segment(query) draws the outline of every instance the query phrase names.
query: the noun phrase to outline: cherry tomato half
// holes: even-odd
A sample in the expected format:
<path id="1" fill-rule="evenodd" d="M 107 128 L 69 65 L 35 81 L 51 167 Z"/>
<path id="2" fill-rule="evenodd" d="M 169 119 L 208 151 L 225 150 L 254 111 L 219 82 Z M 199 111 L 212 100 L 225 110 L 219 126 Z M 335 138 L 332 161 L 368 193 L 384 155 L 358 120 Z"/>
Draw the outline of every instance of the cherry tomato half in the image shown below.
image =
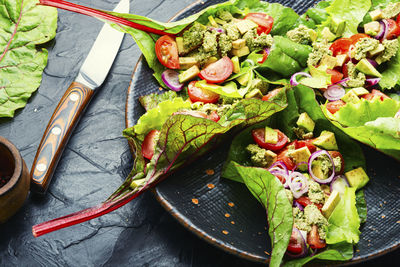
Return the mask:
<path id="1" fill-rule="evenodd" d="M 296 166 L 296 164 L 294 162 L 287 154 L 288 149 L 286 148 L 279 153 L 277 157 L 277 161 L 282 161 L 286 166 L 289 170 L 293 170 Z"/>
<path id="2" fill-rule="evenodd" d="M 363 98 L 369 101 L 370 101 L 376 97 L 378 97 L 382 102 L 385 99 L 391 98 L 390 97 L 378 90 L 374 89 L 371 92 L 371 93 L 364 95 L 361 97 Z"/>
<path id="3" fill-rule="evenodd" d="M 387 25 L 388 27 L 386 39 L 393 39 L 397 38 L 400 34 L 400 26 L 394 20 L 390 19 L 386 19 Z"/>
<path id="4" fill-rule="evenodd" d="M 346 103 L 345 102 L 341 100 L 336 100 L 338 101 L 334 101 L 327 103 L 326 107 L 329 112 L 333 114 L 337 112 L 341 107 L 345 106 Z"/>
<path id="5" fill-rule="evenodd" d="M 336 174 L 343 174 L 344 172 L 345 164 L 344 159 L 342 155 L 339 151 L 328 151 L 332 158 L 340 157 L 341 161 L 340 173 L 335 171 Z"/>
<path id="6" fill-rule="evenodd" d="M 299 198 L 295 200 L 300 204 L 305 207 L 312 204 L 316 206 L 317 208 L 321 210 L 323 206 L 322 204 L 318 203 L 314 203 L 309 199 L 310 198 L 306 196 L 302 196 Z"/>
<path id="7" fill-rule="evenodd" d="M 189 97 L 192 102 L 215 103 L 219 100 L 220 95 L 211 91 L 197 87 L 196 86 L 196 81 L 193 81 L 189 83 L 188 88 L 188 93 Z"/>
<path id="8" fill-rule="evenodd" d="M 145 137 L 141 147 L 142 149 L 142 153 L 143 157 L 150 160 L 153 156 L 159 133 L 159 131 L 157 130 L 151 130 Z"/>
<path id="9" fill-rule="evenodd" d="M 233 70 L 233 64 L 230 58 L 226 56 L 224 56 L 224 57 L 213 63 L 209 65 L 204 69 L 200 72 L 199 76 L 200 78 L 205 80 L 209 83 L 219 83 L 224 81 L 232 74 Z"/>
<path id="10" fill-rule="evenodd" d="M 314 226 L 313 224 L 312 229 L 308 234 L 307 238 L 307 242 L 313 250 L 314 249 L 320 249 L 325 247 L 326 245 L 325 241 L 320 239 L 320 237 L 318 232 L 318 228 L 315 224 Z"/>
<path id="11" fill-rule="evenodd" d="M 287 250 L 290 253 L 296 255 L 302 253 L 305 248 L 301 247 L 305 244 L 303 244 L 303 239 L 300 232 L 295 228 L 293 227 L 292 233 L 290 238 Z"/>
<path id="12" fill-rule="evenodd" d="M 248 13 L 245 17 L 245 19 L 247 19 L 251 20 L 260 26 L 257 29 L 257 34 L 259 34 L 260 35 L 262 33 L 268 34 L 271 32 L 273 25 L 274 20 L 273 19 L 272 17 L 264 13 Z"/>
<path id="13" fill-rule="evenodd" d="M 350 37 L 350 41 L 351 40 L 353 45 L 355 45 L 360 39 L 365 38 L 370 38 L 372 37 L 366 34 L 360 33 L 359 33 L 357 34 L 356 34 Z"/>
<path id="14" fill-rule="evenodd" d="M 207 118 L 216 122 L 218 122 L 220 120 L 220 116 L 218 115 L 217 111 L 213 110 L 208 116 L 207 114 Z"/>
<path id="15" fill-rule="evenodd" d="M 157 40 L 155 45 L 155 49 L 157 57 L 161 64 L 170 69 L 178 69 L 180 68 L 178 52 L 177 45 L 174 39 L 168 35 L 164 35 Z"/>
<path id="16" fill-rule="evenodd" d="M 338 82 L 343 79 L 343 74 L 336 70 L 332 69 L 327 69 L 326 72 L 331 75 L 331 83 L 333 84 Z"/>
<path id="17" fill-rule="evenodd" d="M 340 38 L 332 43 L 329 49 L 332 51 L 334 57 L 335 56 L 342 54 L 346 54 L 349 50 L 349 49 L 352 44 L 352 40 L 349 38 Z"/>
<path id="18" fill-rule="evenodd" d="M 282 89 L 283 88 L 277 88 L 279 89 L 275 89 L 271 91 L 266 95 L 262 97 L 262 101 L 267 101 L 272 98 L 273 98 L 277 95 L 279 94 Z"/>
<path id="19" fill-rule="evenodd" d="M 266 143 L 265 140 L 265 128 L 258 128 L 260 129 L 256 129 L 252 130 L 253 141 L 254 140 L 260 147 L 270 150 L 275 151 L 277 151 L 283 148 L 288 141 L 288 139 L 286 135 L 280 131 L 276 129 L 274 129 L 278 134 L 278 141 L 276 144 Z"/>
<path id="20" fill-rule="evenodd" d="M 312 153 L 316 151 L 316 146 L 311 143 L 315 140 L 311 139 L 307 139 L 309 140 L 296 140 L 294 141 L 295 147 L 295 149 L 298 149 L 306 146 L 309 150 Z"/>

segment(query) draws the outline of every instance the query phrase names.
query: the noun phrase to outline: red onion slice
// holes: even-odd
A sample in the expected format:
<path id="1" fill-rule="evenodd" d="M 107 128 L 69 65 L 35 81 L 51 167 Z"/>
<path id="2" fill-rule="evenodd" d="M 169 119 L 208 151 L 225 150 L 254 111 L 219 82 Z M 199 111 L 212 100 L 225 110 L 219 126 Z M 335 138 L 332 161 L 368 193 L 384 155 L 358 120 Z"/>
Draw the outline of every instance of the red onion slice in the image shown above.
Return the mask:
<path id="1" fill-rule="evenodd" d="M 336 84 L 328 87 L 326 91 L 323 93 L 324 97 L 330 101 L 335 101 L 341 99 L 345 94 L 345 90 L 341 85 L 337 84 Z"/>
<path id="2" fill-rule="evenodd" d="M 288 249 L 286 252 L 286 254 L 292 258 L 299 258 L 303 257 L 307 255 L 307 247 L 306 240 L 300 230 L 299 230 L 295 227 L 293 227 L 292 232 L 289 243 L 289 247 L 294 247 L 299 247 L 300 245 L 301 251 L 301 252 L 295 254 L 289 251 L 289 248 Z"/>
<path id="3" fill-rule="evenodd" d="M 331 185 L 330 183 L 330 188 L 331 192 L 334 190 L 338 191 L 340 195 L 343 195 L 345 190 L 345 187 L 349 187 L 349 184 L 346 177 L 343 175 L 338 175 L 333 179 Z"/>
<path id="4" fill-rule="evenodd" d="M 382 38 L 384 36 L 386 29 L 386 24 L 382 21 L 378 22 L 380 23 L 380 29 L 379 33 L 375 36 L 373 37 L 378 40 Z"/>
<path id="5" fill-rule="evenodd" d="M 161 76 L 163 81 L 171 90 L 176 91 L 181 91 L 184 85 L 185 84 L 179 83 L 179 77 L 178 79 L 179 73 L 173 70 L 169 69 L 168 69 L 164 71 Z"/>
<path id="6" fill-rule="evenodd" d="M 291 76 L 290 83 L 292 86 L 296 86 L 299 85 L 299 82 L 297 82 L 296 77 L 299 75 L 304 76 L 309 78 L 313 77 L 308 73 L 304 72 L 298 72 L 296 73 Z"/>
<path id="7" fill-rule="evenodd" d="M 348 77 L 346 78 L 345 78 L 337 82 L 332 84 L 333 85 L 338 85 L 339 84 L 345 87 L 347 87 L 347 83 L 346 82 L 351 78 Z"/>
<path id="8" fill-rule="evenodd" d="M 281 181 L 283 180 L 278 177 L 284 178 L 283 179 L 286 181 L 283 184 L 285 189 L 288 189 L 289 187 L 288 183 L 289 177 L 287 173 L 286 172 L 286 171 L 279 169 L 280 170 L 275 169 L 273 170 L 271 170 L 270 173 L 274 175 L 276 177 Z"/>
<path id="9" fill-rule="evenodd" d="M 400 119 L 400 110 L 395 114 L 394 118 L 396 118 Z"/>
<path id="10" fill-rule="evenodd" d="M 221 28 L 209 27 L 208 28 L 209 30 L 218 32 L 219 33 L 225 33 L 225 30 Z"/>
<path id="11" fill-rule="evenodd" d="M 366 79 L 367 86 L 370 87 L 375 85 L 379 83 L 381 79 L 382 78 L 368 78 L 370 79 Z"/>
<path id="12" fill-rule="evenodd" d="M 299 198 L 300 197 L 305 193 L 308 191 L 308 184 L 309 186 L 308 180 L 302 173 L 298 172 L 292 172 L 289 176 L 287 181 L 290 189 L 292 192 L 295 199 Z"/>
<path id="13" fill-rule="evenodd" d="M 355 45 L 350 45 L 348 53 L 347 53 L 350 59 L 352 59 L 352 58 L 351 54 L 354 49 L 355 49 Z"/>
<path id="14" fill-rule="evenodd" d="M 367 61 L 375 68 L 379 65 L 378 64 L 375 60 L 369 59 L 367 57 Z"/>
<path id="15" fill-rule="evenodd" d="M 286 173 L 286 175 L 289 175 L 289 171 L 288 171 L 287 167 L 283 161 L 276 161 L 275 163 L 271 165 L 268 169 L 270 172 L 274 170 L 284 170 Z"/>
<path id="16" fill-rule="evenodd" d="M 388 23 L 385 18 L 384 20 L 383 18 L 382 22 L 384 23 L 385 27 L 383 35 L 381 40 L 385 40 L 387 38 L 389 27 Z"/>
<path id="17" fill-rule="evenodd" d="M 327 184 L 331 182 L 335 175 L 335 172 L 334 167 L 332 168 L 332 174 L 326 179 L 321 179 L 315 176 L 312 170 L 312 162 L 319 157 L 323 155 L 326 155 L 329 159 L 331 161 L 332 167 L 333 165 L 334 166 L 334 163 L 332 158 L 330 154 L 325 150 L 321 150 L 314 152 L 310 157 L 308 161 L 308 170 L 311 177 L 317 182 L 321 184 Z"/>
<path id="18" fill-rule="evenodd" d="M 299 210 L 303 211 L 304 209 L 304 207 L 299 203 L 295 200 L 294 199 L 293 206 L 299 208 Z"/>

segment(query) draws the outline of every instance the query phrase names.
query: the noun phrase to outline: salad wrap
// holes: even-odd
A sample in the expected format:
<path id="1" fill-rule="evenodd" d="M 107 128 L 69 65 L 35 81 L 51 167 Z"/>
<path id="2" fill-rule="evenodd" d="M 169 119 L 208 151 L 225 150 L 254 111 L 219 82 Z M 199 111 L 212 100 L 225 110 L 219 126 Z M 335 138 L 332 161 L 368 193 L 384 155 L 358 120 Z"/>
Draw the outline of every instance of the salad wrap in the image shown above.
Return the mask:
<path id="1" fill-rule="evenodd" d="M 277 171 L 276 166 L 284 164 L 290 170 L 289 164 L 278 155 L 277 161 L 267 169 L 265 165 L 258 165 L 258 158 L 252 151 L 259 148 L 254 148 L 254 131 L 266 126 L 279 129 L 292 140 L 296 138 L 296 123 L 301 113 L 307 113 L 315 123 L 314 133 L 333 132 L 336 138 L 338 149 L 343 157 L 344 167 L 342 171 L 347 177 L 347 173 L 360 168 L 365 169 L 365 161 L 360 147 L 342 132 L 329 123 L 322 113 L 315 99 L 315 94 L 310 88 L 300 85 L 288 91 L 288 107 L 282 111 L 273 115 L 270 119 L 257 125 L 249 127 L 236 136 L 232 143 L 226 164 L 222 176 L 229 179 L 244 183 L 253 195 L 266 208 L 272 250 L 270 262 L 270 266 L 279 266 L 285 254 L 289 254 L 293 257 L 300 257 L 289 253 L 290 245 L 293 241 L 293 226 L 298 224 L 298 215 L 292 209 L 292 205 L 297 206 L 301 203 L 306 205 L 303 196 L 296 198 L 295 193 L 290 198 L 287 192 L 293 189 L 286 186 L 281 177 L 277 179 L 282 174 L 282 170 Z M 310 232 L 302 237 L 310 244 L 308 249 L 303 247 L 301 258 L 293 260 L 289 257 L 285 257 L 285 265 L 290 266 L 301 266 L 314 259 L 343 261 L 351 259 L 353 254 L 353 245 L 359 241 L 359 233 L 360 224 L 366 221 L 366 209 L 363 190 L 356 186 L 351 186 L 344 189 L 340 198 L 333 210 L 326 219 L 326 246 L 313 252 L 307 252 L 312 248 L 317 249 L 310 240 Z M 311 181 L 309 187 L 308 197 L 312 199 L 311 193 L 315 194 L 315 181 Z M 292 172 L 304 172 L 304 170 L 295 170 L 300 167 L 298 164 Z M 299 150 L 306 148 L 312 147 L 308 144 Z M 310 211 L 303 208 L 305 214 Z M 333 195 L 335 189 L 329 193 Z M 321 210 L 324 214 L 324 206 Z M 296 142 L 307 142 L 305 140 Z M 312 154 L 321 152 L 317 151 Z"/>

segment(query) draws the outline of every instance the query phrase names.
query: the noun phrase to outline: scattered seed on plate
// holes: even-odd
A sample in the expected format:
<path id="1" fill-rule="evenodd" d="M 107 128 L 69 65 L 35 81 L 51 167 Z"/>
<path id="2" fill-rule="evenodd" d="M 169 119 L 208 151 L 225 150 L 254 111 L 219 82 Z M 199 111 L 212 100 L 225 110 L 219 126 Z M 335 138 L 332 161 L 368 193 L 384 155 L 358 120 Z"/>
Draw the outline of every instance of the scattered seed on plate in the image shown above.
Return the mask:
<path id="1" fill-rule="evenodd" d="M 215 185 L 211 183 L 207 184 L 207 186 L 210 190 L 211 189 L 215 188 Z"/>
<path id="2" fill-rule="evenodd" d="M 400 220 L 396 222 L 396 223 L 400 224 Z"/>
<path id="3" fill-rule="evenodd" d="M 387 216 L 384 215 L 382 215 L 381 218 L 383 219 Z"/>
<path id="4" fill-rule="evenodd" d="M 234 221 L 230 221 L 232 222 L 230 223 L 234 225 L 236 223 Z"/>
<path id="5" fill-rule="evenodd" d="M 159 91 L 162 91 L 164 89 L 161 87 L 159 87 Z"/>
<path id="6" fill-rule="evenodd" d="M 229 232 L 225 230 L 223 230 L 222 233 L 226 235 L 230 233 Z"/>
<path id="7" fill-rule="evenodd" d="M 198 199 L 194 198 L 192 199 L 192 203 L 197 205 L 199 203 Z"/>
<path id="8" fill-rule="evenodd" d="M 231 216 L 228 212 L 227 214 L 226 212 L 225 217 L 229 218 Z"/>
<path id="9" fill-rule="evenodd" d="M 263 252 L 267 255 L 269 255 L 271 254 L 266 251 Z"/>
<path id="10" fill-rule="evenodd" d="M 227 204 L 231 207 L 234 207 L 234 203 L 230 202 Z"/>
<path id="11" fill-rule="evenodd" d="M 215 171 L 212 169 L 207 169 L 206 172 L 207 175 L 214 175 Z"/>

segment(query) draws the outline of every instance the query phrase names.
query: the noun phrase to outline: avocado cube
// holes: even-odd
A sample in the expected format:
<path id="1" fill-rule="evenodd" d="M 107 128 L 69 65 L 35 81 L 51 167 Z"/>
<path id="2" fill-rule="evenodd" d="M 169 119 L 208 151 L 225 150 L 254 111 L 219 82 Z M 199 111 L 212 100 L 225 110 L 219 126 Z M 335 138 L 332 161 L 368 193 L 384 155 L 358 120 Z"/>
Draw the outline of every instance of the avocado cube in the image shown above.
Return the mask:
<path id="1" fill-rule="evenodd" d="M 362 87 L 356 87 L 358 88 L 354 88 L 350 90 L 353 91 L 357 96 L 361 96 L 369 93 L 369 91 Z"/>
<path id="2" fill-rule="evenodd" d="M 360 168 L 357 168 L 347 172 L 344 174 L 348 181 L 351 187 L 355 187 L 358 189 L 357 190 L 363 187 L 368 183 L 369 179 L 368 175 L 367 175 L 362 167 L 358 167 Z"/>
<path id="3" fill-rule="evenodd" d="M 380 53 L 382 53 L 385 49 L 384 45 L 380 44 L 379 43 L 378 47 L 373 50 L 368 52 L 368 54 L 371 58 L 372 57 L 379 54 Z"/>
<path id="4" fill-rule="evenodd" d="M 333 69 L 337 64 L 337 58 L 329 55 L 324 55 L 321 60 L 320 64 L 321 66 L 325 66 L 329 69 Z"/>
<path id="5" fill-rule="evenodd" d="M 246 86 L 250 80 L 251 76 L 251 73 L 249 72 L 247 73 L 246 73 L 236 78 L 236 79 L 239 83 L 240 84 L 243 86 Z"/>
<path id="6" fill-rule="evenodd" d="M 337 144 L 335 136 L 333 132 L 327 131 L 322 131 L 319 137 L 314 140 L 313 143 L 314 145 L 326 150 L 339 150 Z"/>
<path id="7" fill-rule="evenodd" d="M 309 29 L 309 35 L 312 42 L 316 41 L 318 36 L 317 32 L 315 30 L 311 29 Z"/>
<path id="8" fill-rule="evenodd" d="M 341 55 L 337 55 L 336 58 L 336 66 L 340 66 L 339 67 L 343 66 L 343 65 L 346 61 L 348 59 L 348 55 L 346 54 L 339 54 Z"/>
<path id="9" fill-rule="evenodd" d="M 321 210 L 322 214 L 327 218 L 329 218 L 338 203 L 339 203 L 340 199 L 340 195 L 338 191 L 337 190 L 333 190 Z"/>
<path id="10" fill-rule="evenodd" d="M 216 22 L 221 25 L 225 25 L 227 22 L 223 20 L 218 18 L 214 18 L 215 22 Z"/>
<path id="11" fill-rule="evenodd" d="M 349 91 L 340 99 L 347 103 L 356 103 L 360 101 L 360 99 L 357 95 L 353 90 L 351 90 Z"/>
<path id="12" fill-rule="evenodd" d="M 180 70 L 181 69 L 188 69 L 194 65 L 197 65 L 198 63 L 198 61 L 193 57 L 179 57 Z"/>
<path id="13" fill-rule="evenodd" d="M 219 27 L 217 23 L 214 19 L 213 16 L 209 16 L 208 19 L 211 26 L 217 28 Z"/>
<path id="14" fill-rule="evenodd" d="M 307 146 L 300 148 L 290 152 L 288 154 L 292 159 L 295 164 L 298 164 L 302 162 L 308 162 L 309 157 L 311 156 L 311 152 L 309 150 Z M 307 169 L 307 164 L 301 164 L 303 165 L 299 165 L 298 168 L 301 171 L 306 171 Z"/>
<path id="15" fill-rule="evenodd" d="M 267 126 L 265 128 L 265 143 L 276 144 L 278 143 L 278 132 L 271 128 Z"/>
<path id="16" fill-rule="evenodd" d="M 356 69 L 365 74 L 368 75 L 381 78 L 382 76 L 369 61 L 365 58 L 357 62 Z"/>
<path id="17" fill-rule="evenodd" d="M 185 54 L 187 52 L 184 48 L 183 39 L 182 37 L 177 37 L 176 40 L 178 51 L 179 55 Z"/>
<path id="18" fill-rule="evenodd" d="M 333 41 L 336 37 L 336 35 L 332 33 L 328 27 L 324 27 L 322 31 L 321 32 L 322 38 L 327 40 L 328 41 Z"/>
<path id="19" fill-rule="evenodd" d="M 245 45 L 246 47 L 246 40 L 244 39 L 238 39 L 232 42 L 232 48 L 235 49 L 240 49 L 244 47 Z"/>
<path id="20" fill-rule="evenodd" d="M 370 12 L 369 13 L 370 16 L 373 21 L 381 20 L 383 18 L 383 14 L 381 9 L 378 9 L 374 10 Z"/>
<path id="21" fill-rule="evenodd" d="M 200 71 L 197 65 L 194 65 L 185 71 L 179 74 L 178 79 L 179 77 L 179 82 L 182 83 L 186 82 L 195 78 L 200 72 Z"/>
<path id="22" fill-rule="evenodd" d="M 237 26 L 237 27 L 239 31 L 242 35 L 248 31 L 258 27 L 258 24 L 257 24 L 251 20 L 247 19 L 246 19 L 238 21 L 235 25 Z"/>
<path id="23" fill-rule="evenodd" d="M 232 49 L 232 54 L 235 56 L 241 57 L 249 54 L 250 52 L 249 47 L 247 46 L 245 46 L 239 49 Z"/>
<path id="24" fill-rule="evenodd" d="M 275 162 L 277 158 L 277 154 L 270 150 L 267 150 L 265 154 L 265 160 L 269 163 L 268 166 L 269 164 L 268 168 L 273 163 Z"/>
<path id="25" fill-rule="evenodd" d="M 337 37 L 338 36 L 341 36 L 343 33 L 345 29 L 346 25 L 346 21 L 341 19 L 335 18 L 333 18 L 330 27 L 331 32 L 335 33 Z"/>
<path id="26" fill-rule="evenodd" d="M 379 22 L 377 21 L 373 21 L 364 25 L 364 32 L 369 35 L 376 36 L 379 32 L 381 27 Z"/>
<path id="27" fill-rule="evenodd" d="M 297 123 L 298 126 L 301 127 L 310 132 L 313 132 L 315 125 L 315 123 L 309 116 L 306 112 L 302 113 L 301 113 L 296 123 Z"/>
<path id="28" fill-rule="evenodd" d="M 245 97 L 246 99 L 251 98 L 256 98 L 261 99 L 263 96 L 262 92 L 258 89 L 253 89 L 253 90 L 246 94 Z"/>
<path id="29" fill-rule="evenodd" d="M 233 72 L 235 73 L 239 73 L 240 71 L 240 67 L 239 58 L 236 56 L 235 56 L 231 58 L 231 60 L 233 64 Z"/>
<path id="30" fill-rule="evenodd" d="M 320 179 L 325 179 L 327 178 L 322 168 L 321 162 L 319 161 L 314 161 L 311 168 L 314 175 L 315 176 L 319 178 Z"/>

